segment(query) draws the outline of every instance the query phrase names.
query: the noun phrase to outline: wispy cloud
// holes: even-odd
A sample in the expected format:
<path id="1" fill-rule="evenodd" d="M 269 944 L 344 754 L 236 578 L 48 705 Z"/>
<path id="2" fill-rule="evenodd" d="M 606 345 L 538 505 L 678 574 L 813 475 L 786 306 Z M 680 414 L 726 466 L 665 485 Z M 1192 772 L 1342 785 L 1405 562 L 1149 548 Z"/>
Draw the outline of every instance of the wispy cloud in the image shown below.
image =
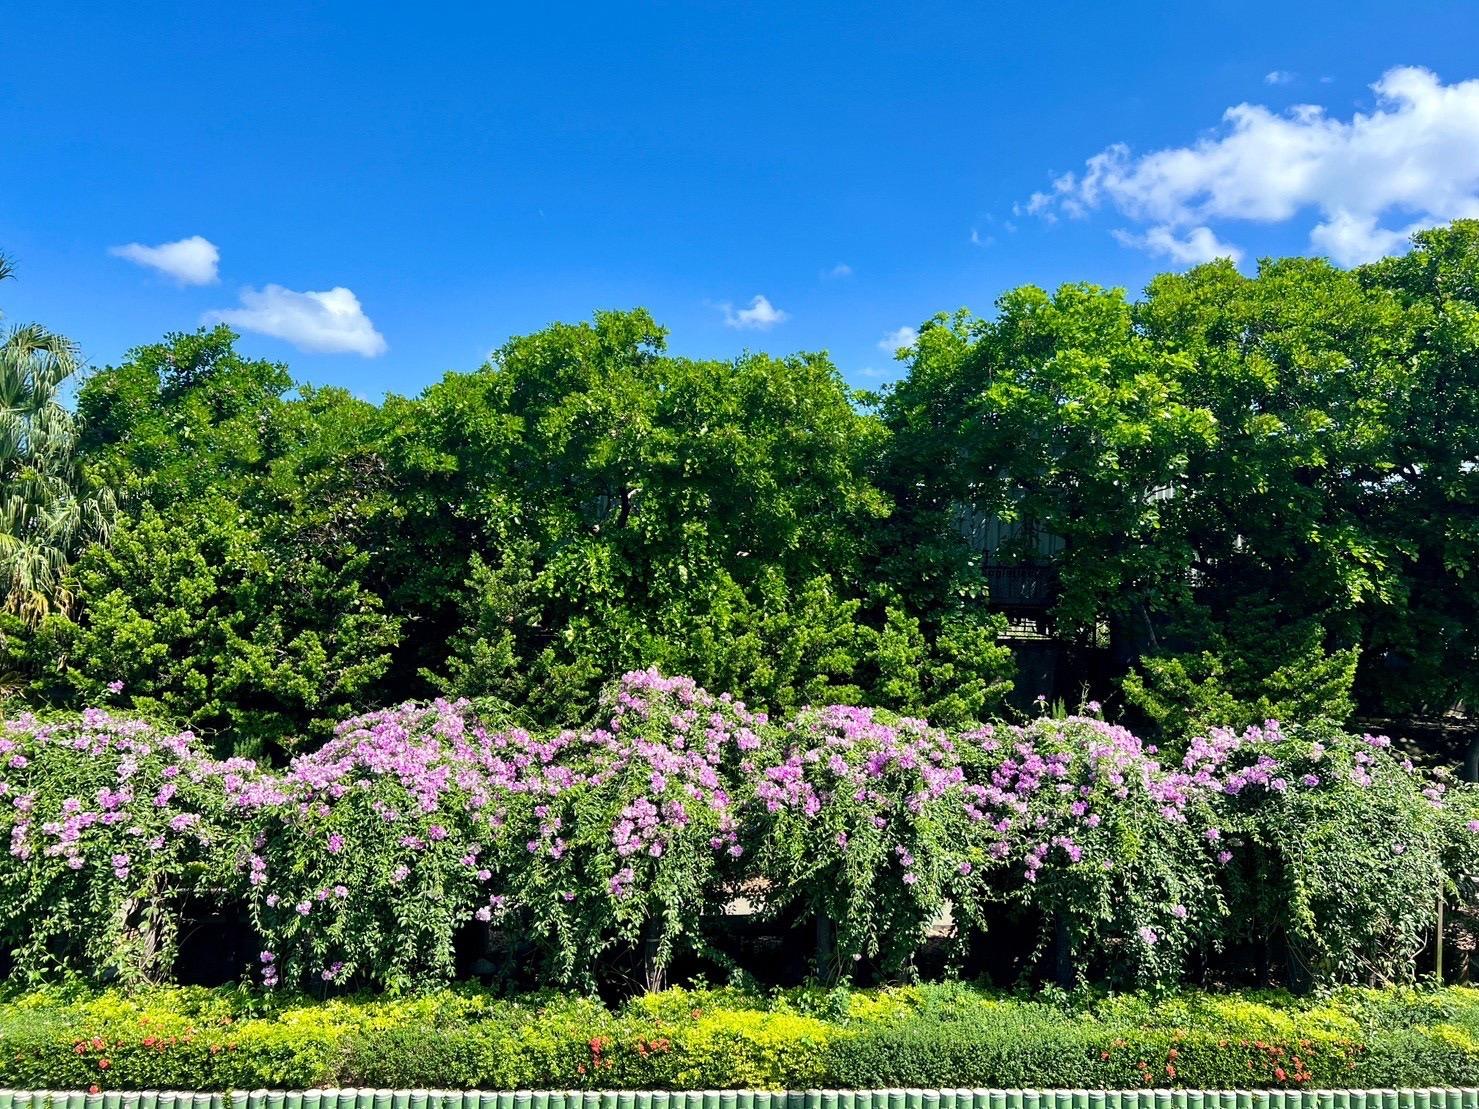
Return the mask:
<path id="1" fill-rule="evenodd" d="M 1164 256 L 1179 264 L 1193 265 L 1224 257 L 1237 261 L 1241 260 L 1243 253 L 1241 249 L 1220 241 L 1208 226 L 1200 226 L 1190 229 L 1180 236 L 1167 227 L 1157 225 L 1141 235 L 1117 228 L 1112 234 L 1121 244 L 1142 249 L 1150 253 Z"/>
<path id="2" fill-rule="evenodd" d="M 739 329 L 767 330 L 789 318 L 789 314 L 777 308 L 764 295 L 756 295 L 752 300 L 749 307 L 736 311 L 732 304 L 726 302 L 718 306 L 723 313 L 726 326 Z"/>
<path id="3" fill-rule="evenodd" d="M 1297 76 L 1295 73 L 1285 70 L 1273 70 L 1266 74 L 1264 78 L 1264 83 L 1275 86 L 1291 84 L 1296 80 Z"/>
<path id="4" fill-rule="evenodd" d="M 878 348 L 890 354 L 896 354 L 899 350 L 912 347 L 918 339 L 918 333 L 915 328 L 908 326 L 902 326 L 885 334 L 883 338 L 877 344 Z"/>
<path id="5" fill-rule="evenodd" d="M 850 265 L 840 262 L 826 272 L 825 276 L 834 279 L 840 279 L 852 276 L 854 271 Z"/>
<path id="6" fill-rule="evenodd" d="M 218 279 L 219 249 L 203 236 L 196 235 L 181 240 L 150 246 L 138 243 L 131 243 L 110 248 L 110 254 L 164 274 L 184 285 L 201 285 L 214 284 Z"/>
<path id="7" fill-rule="evenodd" d="M 355 353 L 368 358 L 383 354 L 388 348 L 387 343 L 364 312 L 358 299 L 349 288 L 337 287 L 321 292 L 298 292 L 270 283 L 259 291 L 248 288 L 241 292 L 241 307 L 208 313 L 206 319 L 282 339 L 305 351 L 320 353 Z"/>
<path id="8" fill-rule="evenodd" d="M 1305 104 L 1277 113 L 1261 105 L 1239 104 L 1225 111 L 1221 132 L 1189 144 L 1135 156 L 1121 143 L 1090 157 L 1083 172 L 1061 175 L 1049 190 L 1034 194 L 1022 209 L 1044 219 L 1079 218 L 1106 206 L 1140 226 L 1119 233 L 1120 241 L 1186 261 L 1240 252 L 1214 230 L 1225 220 L 1278 225 L 1312 211 L 1311 247 L 1343 265 L 1354 265 L 1400 249 L 1414 230 L 1459 218 L 1479 217 L 1479 78 L 1445 85 L 1434 72 L 1415 66 L 1389 69 L 1372 87 L 1378 104 L 1370 113 L 1356 112 L 1347 120 L 1330 117 L 1322 107 Z"/>

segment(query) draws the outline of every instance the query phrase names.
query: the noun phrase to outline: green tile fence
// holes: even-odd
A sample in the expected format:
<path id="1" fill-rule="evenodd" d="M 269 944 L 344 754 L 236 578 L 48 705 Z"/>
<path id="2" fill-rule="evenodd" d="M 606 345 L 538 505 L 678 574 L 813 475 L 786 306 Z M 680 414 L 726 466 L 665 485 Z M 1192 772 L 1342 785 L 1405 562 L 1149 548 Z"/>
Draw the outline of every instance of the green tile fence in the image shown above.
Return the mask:
<path id="1" fill-rule="evenodd" d="M 1479 1109 L 1479 1088 L 1417 1088 L 1369 1090 L 1133 1090 L 1119 1091 L 956 1089 L 818 1090 L 775 1092 L 740 1090 L 708 1091 L 502 1092 L 362 1089 L 209 1093 L 143 1091 L 98 1093 L 0 1090 L 0 1109 Z"/>

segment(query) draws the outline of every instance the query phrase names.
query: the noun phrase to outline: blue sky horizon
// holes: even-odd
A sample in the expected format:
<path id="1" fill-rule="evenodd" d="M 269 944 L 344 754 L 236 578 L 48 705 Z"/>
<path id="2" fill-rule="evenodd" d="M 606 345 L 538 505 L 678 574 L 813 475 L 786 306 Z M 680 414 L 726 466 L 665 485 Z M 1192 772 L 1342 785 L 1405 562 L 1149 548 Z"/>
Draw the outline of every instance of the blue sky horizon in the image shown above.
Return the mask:
<path id="1" fill-rule="evenodd" d="M 11 158 L 0 180 L 0 248 L 18 271 L 0 290 L 6 323 L 39 320 L 77 340 L 91 366 L 115 363 L 132 347 L 221 318 L 242 332 L 242 351 L 287 362 L 297 379 L 369 396 L 416 393 L 450 370 L 472 370 L 506 338 L 606 308 L 646 307 L 670 332 L 670 350 L 699 358 L 826 349 L 852 385 L 875 388 L 900 373 L 891 353 L 925 317 L 965 306 L 984 313 L 1008 287 L 1082 280 L 1139 290 L 1154 273 L 1229 254 L 1247 270 L 1260 256 L 1315 253 L 1347 266 L 1399 248 L 1411 229 L 1479 212 L 1479 4 L 1213 3 L 1178 11 L 1159 5 L 823 4 L 454 5 L 420 13 L 381 3 L 235 6 L 208 11 L 181 3 L 14 5 L 3 16 L 9 48 L 0 76 L 0 122 Z"/>

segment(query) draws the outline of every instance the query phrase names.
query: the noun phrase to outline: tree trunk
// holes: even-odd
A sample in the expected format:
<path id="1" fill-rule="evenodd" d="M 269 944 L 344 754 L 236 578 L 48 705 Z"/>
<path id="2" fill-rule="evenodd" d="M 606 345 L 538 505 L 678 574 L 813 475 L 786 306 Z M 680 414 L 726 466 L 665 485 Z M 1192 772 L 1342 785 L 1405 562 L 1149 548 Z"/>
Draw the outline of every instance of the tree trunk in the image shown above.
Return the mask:
<path id="1" fill-rule="evenodd" d="M 661 942 L 661 924 L 656 921 L 650 921 L 644 930 L 643 947 L 643 970 L 644 986 L 647 992 L 658 992 L 665 988 L 666 967 L 659 962 Z"/>
<path id="2" fill-rule="evenodd" d="M 1054 980 L 1061 988 L 1072 989 L 1075 983 L 1074 964 L 1071 937 L 1066 917 L 1059 913 L 1054 920 Z"/>
<path id="3" fill-rule="evenodd" d="M 824 910 L 819 908 L 816 912 L 816 978 L 822 984 L 833 985 L 839 977 L 835 949 L 835 924 Z"/>

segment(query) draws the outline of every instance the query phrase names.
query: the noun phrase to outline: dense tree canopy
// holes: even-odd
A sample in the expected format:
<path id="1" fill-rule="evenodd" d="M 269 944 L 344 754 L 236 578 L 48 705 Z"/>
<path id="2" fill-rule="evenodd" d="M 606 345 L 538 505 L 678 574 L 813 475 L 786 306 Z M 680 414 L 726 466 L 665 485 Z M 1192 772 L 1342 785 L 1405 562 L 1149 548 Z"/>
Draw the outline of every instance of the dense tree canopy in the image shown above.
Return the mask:
<path id="1" fill-rule="evenodd" d="M 451 373 L 420 395 L 369 403 L 340 390 L 295 386 L 287 366 L 244 357 L 225 327 L 166 337 L 82 382 L 74 415 L 55 400 L 71 348 L 14 334 L 3 356 L 14 441 L 4 472 L 6 503 L 29 505 L 8 539 L 11 609 L 3 644 L 13 685 L 37 703 L 72 706 L 106 695 L 214 737 L 223 749 L 282 751 L 317 737 L 345 709 L 444 692 L 481 698 L 487 710 L 532 723 L 582 721 L 614 674 L 655 665 L 783 714 L 830 700 L 875 705 L 949 724 L 1003 713 L 1015 666 L 991 569 L 1042 562 L 1052 601 L 1039 630 L 1101 659 L 1090 694 L 1169 734 L 1280 717 L 1436 717 L 1472 706 L 1479 692 L 1479 226 L 1479 222 L 1418 234 L 1411 253 L 1350 271 L 1303 257 L 1266 261 L 1247 274 L 1225 261 L 1155 278 L 1140 297 L 1087 285 L 1010 290 L 987 317 L 942 314 L 923 326 L 900 381 L 877 396 L 853 392 L 824 353 L 706 360 L 676 356 L 646 311 L 608 312 L 513 339 L 475 371 Z M 124 506 L 111 536 L 82 525 L 107 518 L 97 486 Z M 1050 695 L 1075 696 L 1078 676 L 1061 673 Z M 20 586 L 21 564 L 47 569 Z"/>
<path id="2" fill-rule="evenodd" d="M 1138 303 L 1118 291 L 1068 285 L 1053 296 L 1028 287 L 1002 297 L 995 318 L 939 317 L 924 328 L 905 379 L 884 404 L 897 467 L 888 477 L 925 531 L 944 532 L 949 512 L 960 502 L 1062 537 L 1058 630 L 1071 635 L 1106 622 L 1133 702 L 1169 727 L 1186 728 L 1274 714 L 1346 716 L 1357 699 L 1368 711 L 1435 714 L 1473 701 L 1476 654 L 1473 586 L 1476 443 L 1476 279 L 1479 275 L 1479 224 L 1469 222 L 1418 236 L 1411 254 L 1350 272 L 1310 258 L 1263 262 L 1251 277 L 1223 261 L 1156 278 Z"/>

